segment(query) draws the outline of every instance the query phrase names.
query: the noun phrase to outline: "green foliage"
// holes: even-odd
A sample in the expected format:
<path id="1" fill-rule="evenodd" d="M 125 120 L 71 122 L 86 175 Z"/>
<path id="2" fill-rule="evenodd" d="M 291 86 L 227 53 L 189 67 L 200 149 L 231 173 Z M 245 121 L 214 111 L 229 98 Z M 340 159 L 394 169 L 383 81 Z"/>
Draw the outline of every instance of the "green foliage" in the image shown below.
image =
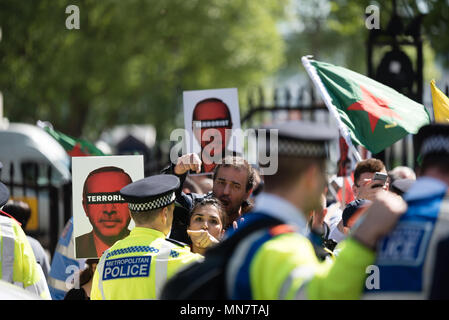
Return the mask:
<path id="1" fill-rule="evenodd" d="M 393 11 L 393 1 L 349 0 L 310 0 L 306 1 L 298 1 L 297 11 L 292 18 L 301 22 L 302 27 L 296 32 L 290 33 L 287 38 L 287 60 L 284 66 L 285 70 L 293 70 L 292 66 L 296 67 L 300 64 L 299 59 L 302 55 L 309 54 L 315 55 L 316 59 L 342 65 L 361 73 L 367 73 L 367 61 L 366 43 L 368 36 L 368 30 L 365 26 L 366 8 L 370 5 L 377 5 L 380 10 L 380 27 L 385 31 Z M 449 26 L 449 7 L 446 0 L 397 0 L 397 13 L 402 17 L 406 25 L 410 22 L 410 18 L 425 13 L 421 30 L 424 42 L 424 68 L 425 80 L 438 74 L 435 67 L 435 58 L 439 58 L 443 61 L 449 61 L 449 37 L 447 37 Z M 374 52 L 374 59 L 380 60 L 382 52 Z"/>
<path id="2" fill-rule="evenodd" d="M 122 123 L 143 123 L 155 125 L 160 136 L 165 137 L 177 125 L 174 120 L 182 111 L 182 91 L 213 88 L 237 87 L 242 94 L 249 84 L 257 83 L 266 76 L 275 72 L 283 60 L 284 43 L 276 28 L 276 24 L 283 16 L 283 7 L 286 1 L 270 0 L 155 0 L 55 1 L 49 0 L 29 1 L 1 0 L 0 5 L 0 24 L 3 36 L 0 46 L 0 89 L 4 95 L 5 115 L 12 121 L 34 122 L 39 119 L 51 121 L 58 130 L 74 136 L 84 135 L 94 137 L 105 128 Z M 80 8 L 80 30 L 68 30 L 64 24 L 68 16 L 65 12 L 66 7 L 73 4 Z"/>

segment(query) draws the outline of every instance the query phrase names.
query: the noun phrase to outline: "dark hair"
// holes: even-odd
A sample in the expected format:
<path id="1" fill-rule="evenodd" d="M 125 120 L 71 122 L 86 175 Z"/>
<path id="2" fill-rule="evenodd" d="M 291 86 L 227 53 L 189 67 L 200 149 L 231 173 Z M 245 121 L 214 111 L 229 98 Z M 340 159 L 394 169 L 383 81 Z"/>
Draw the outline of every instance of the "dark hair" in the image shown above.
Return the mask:
<path id="1" fill-rule="evenodd" d="M 261 176 L 258 168 L 253 167 L 254 177 L 254 185 L 253 190 L 251 196 L 254 197 L 255 197 L 263 191 L 264 183 L 264 181 Z"/>
<path id="2" fill-rule="evenodd" d="M 127 176 L 128 177 L 130 182 L 132 182 L 132 180 L 128 173 L 127 173 L 121 168 L 113 166 L 107 166 L 105 167 L 101 167 L 90 172 L 88 176 L 86 177 L 83 188 L 83 198 L 85 199 L 88 192 L 87 191 L 87 183 L 90 178 L 96 174 L 106 172 L 114 172 L 121 173 Z"/>
<path id="3" fill-rule="evenodd" d="M 205 206 L 214 206 L 217 210 L 219 214 L 223 227 L 224 229 L 227 225 L 227 216 L 226 211 L 223 205 L 219 199 L 212 197 L 207 197 L 209 198 L 204 198 L 196 201 L 191 211 L 191 216 L 193 216 L 194 212 L 199 208 Z"/>
<path id="4" fill-rule="evenodd" d="M 223 158 L 221 163 L 216 165 L 213 178 L 214 182 L 217 176 L 219 169 L 223 167 L 231 167 L 238 170 L 242 170 L 246 172 L 247 176 L 246 191 L 248 191 L 254 187 L 255 181 L 255 175 L 254 170 L 251 165 L 249 165 L 247 161 L 243 158 L 238 156 L 227 156 Z"/>
<path id="5" fill-rule="evenodd" d="M 94 272 L 93 264 L 98 264 L 99 260 L 100 259 L 87 259 L 86 261 L 87 267 L 79 273 L 79 282 L 80 286 L 82 286 L 87 283 L 93 278 Z"/>
<path id="6" fill-rule="evenodd" d="M 386 171 L 385 165 L 384 164 L 381 160 L 373 158 L 371 158 L 358 162 L 357 164 L 354 173 L 354 182 L 357 186 L 358 185 L 358 181 L 360 177 L 363 173 L 372 173 Z"/>
<path id="7" fill-rule="evenodd" d="M 158 213 L 160 212 L 165 208 L 175 207 L 175 202 L 172 202 L 172 203 L 160 208 L 144 211 L 134 211 L 130 209 L 131 218 L 137 223 L 140 224 L 150 223 L 156 219 Z"/>
<path id="8" fill-rule="evenodd" d="M 324 171 L 325 163 L 325 159 L 317 158 L 300 158 L 293 156 L 278 156 L 278 168 L 276 173 L 272 175 L 264 175 L 264 189 L 269 192 L 276 189 L 282 189 L 286 190 L 292 186 L 313 164 L 318 164 Z"/>
<path id="9" fill-rule="evenodd" d="M 424 175 L 427 169 L 431 168 L 435 168 L 439 171 L 444 174 L 449 174 L 449 157 L 448 155 L 440 154 L 430 154 L 425 156 L 420 167 L 420 175 Z"/>
<path id="10" fill-rule="evenodd" d="M 4 206 L 2 210 L 7 213 L 14 217 L 17 221 L 21 223 L 22 227 L 22 229 L 25 229 L 31 215 L 31 210 L 29 206 L 26 202 L 22 201 L 13 200 L 9 200 Z"/>
<path id="11" fill-rule="evenodd" d="M 191 193 L 195 193 L 202 194 L 203 192 L 200 186 L 189 176 L 187 176 L 182 186 L 182 189 L 187 188 L 189 189 Z"/>

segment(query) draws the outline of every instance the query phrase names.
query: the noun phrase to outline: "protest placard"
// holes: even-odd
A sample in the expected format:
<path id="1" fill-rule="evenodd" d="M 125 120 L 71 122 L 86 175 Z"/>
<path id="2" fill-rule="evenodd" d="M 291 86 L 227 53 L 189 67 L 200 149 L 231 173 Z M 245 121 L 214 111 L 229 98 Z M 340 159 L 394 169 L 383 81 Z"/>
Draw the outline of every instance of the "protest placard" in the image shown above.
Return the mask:
<path id="1" fill-rule="evenodd" d="M 242 154 L 243 146 L 238 130 L 240 129 L 240 118 L 238 96 L 238 92 L 236 88 L 231 88 L 227 89 L 214 89 L 206 90 L 184 91 L 183 95 L 184 115 L 185 128 L 187 136 L 185 150 L 189 153 L 198 153 L 203 163 L 201 173 L 208 173 L 212 172 L 214 167 L 218 163 L 227 155 Z"/>
<path id="2" fill-rule="evenodd" d="M 132 182 L 144 178 L 143 156 L 138 155 L 130 156 L 72 157 L 72 164 L 73 221 L 74 227 L 73 233 L 75 238 L 75 258 L 97 258 L 115 242 L 127 236 L 134 225 L 129 213 L 128 206 L 119 193 L 120 189 Z"/>

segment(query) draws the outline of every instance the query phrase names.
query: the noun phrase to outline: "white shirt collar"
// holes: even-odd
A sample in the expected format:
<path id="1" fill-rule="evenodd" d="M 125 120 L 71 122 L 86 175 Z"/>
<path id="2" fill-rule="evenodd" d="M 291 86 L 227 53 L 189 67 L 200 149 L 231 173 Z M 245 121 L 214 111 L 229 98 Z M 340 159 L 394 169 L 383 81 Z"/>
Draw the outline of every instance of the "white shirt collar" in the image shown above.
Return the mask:
<path id="1" fill-rule="evenodd" d="M 287 224 L 293 225 L 298 228 L 299 232 L 304 235 L 308 234 L 307 229 L 307 223 L 306 219 L 301 211 L 292 204 L 286 200 L 276 195 L 269 193 L 262 192 L 261 194 L 256 197 L 255 204 L 255 208 L 251 211 L 256 212 L 261 212 L 273 217 L 279 219 Z"/>

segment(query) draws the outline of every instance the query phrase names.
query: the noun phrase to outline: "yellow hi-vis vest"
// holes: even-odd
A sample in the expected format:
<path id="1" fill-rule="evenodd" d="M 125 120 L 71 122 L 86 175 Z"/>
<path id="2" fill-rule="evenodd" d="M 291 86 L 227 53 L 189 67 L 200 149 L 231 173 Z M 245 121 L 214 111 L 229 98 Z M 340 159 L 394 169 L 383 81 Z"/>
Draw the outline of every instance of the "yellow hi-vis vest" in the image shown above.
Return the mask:
<path id="1" fill-rule="evenodd" d="M 319 300 L 330 299 L 359 299 L 363 291 L 366 267 L 373 263 L 375 258 L 375 253 L 351 238 L 344 241 L 344 247 L 338 257 L 319 262 L 312 244 L 304 235 L 294 232 L 276 235 L 272 234 L 272 230 L 260 230 L 243 239 L 232 256 L 227 268 L 226 279 L 229 299 L 246 300 L 250 299 L 259 300 L 287 300 L 294 299 L 298 300 L 307 299 Z"/>
<path id="2" fill-rule="evenodd" d="M 0 215 L 0 278 L 4 281 L 20 287 L 44 299 L 51 299 L 47 283 L 41 267 L 37 263 L 32 249 L 21 227 L 17 222 L 10 218 Z"/>
<path id="3" fill-rule="evenodd" d="M 201 255 L 192 253 L 189 247 L 166 240 L 163 233 L 154 229 L 135 227 L 127 237 L 118 241 L 110 248 L 104 252 L 98 264 L 94 275 L 91 293 L 91 300 L 118 300 L 153 299 L 158 299 L 163 286 L 167 280 L 172 276 L 182 267 L 194 261 L 204 259 Z"/>
<path id="4" fill-rule="evenodd" d="M 353 239 L 345 239 L 345 248 L 341 251 L 340 255 L 333 260 L 318 261 L 312 245 L 308 239 L 298 234 L 285 234 L 266 242 L 255 256 L 252 262 L 250 274 L 253 293 L 253 299 L 310 299 L 314 300 L 341 299 L 359 299 L 363 291 L 366 275 L 366 267 L 373 263 L 376 254 Z M 274 275 L 271 280 L 267 279 L 266 274 Z"/>

